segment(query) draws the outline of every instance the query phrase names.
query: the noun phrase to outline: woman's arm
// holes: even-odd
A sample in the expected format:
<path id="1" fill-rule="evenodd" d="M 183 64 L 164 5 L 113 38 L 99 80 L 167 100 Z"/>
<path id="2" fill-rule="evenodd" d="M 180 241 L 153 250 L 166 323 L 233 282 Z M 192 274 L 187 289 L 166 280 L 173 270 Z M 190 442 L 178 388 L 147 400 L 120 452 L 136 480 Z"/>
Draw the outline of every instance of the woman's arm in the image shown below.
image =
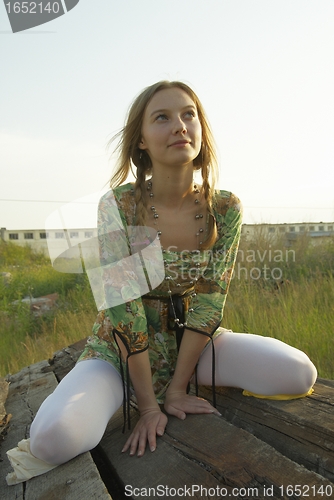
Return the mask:
<path id="1" fill-rule="evenodd" d="M 99 202 L 98 221 L 100 259 L 103 273 L 105 297 L 108 308 L 106 312 L 109 318 L 117 344 L 121 350 L 124 361 L 128 357 L 130 375 L 137 399 L 140 413 L 140 419 L 124 446 L 122 451 L 130 450 L 130 455 L 134 455 L 137 451 L 138 456 L 143 456 L 147 441 L 152 452 L 156 447 L 156 435 L 163 435 L 168 418 L 160 410 L 155 397 L 152 384 L 152 377 L 147 349 L 148 345 L 147 319 L 141 297 L 142 293 L 140 273 L 136 274 L 136 255 L 132 253 L 128 231 L 130 222 L 126 217 L 133 202 L 130 188 L 126 185 L 119 187 L 103 196 Z"/>
<path id="2" fill-rule="evenodd" d="M 134 388 L 140 414 L 140 418 L 130 436 L 123 447 L 122 453 L 130 449 L 130 455 L 134 455 L 137 452 L 138 457 L 142 456 L 145 451 L 147 440 L 151 451 L 156 450 L 156 435 L 160 436 L 164 433 L 167 422 L 167 416 L 161 412 L 153 391 L 152 378 L 149 360 L 148 350 L 129 357 L 128 361 L 131 380 Z"/>
<path id="3" fill-rule="evenodd" d="M 166 400 L 164 406 L 165 410 L 170 414 L 182 419 L 186 419 L 186 413 L 211 413 L 220 414 L 209 402 L 204 399 L 187 395 L 187 386 L 203 349 L 208 341 L 208 337 L 198 333 L 186 329 L 183 335 L 177 360 L 174 376 L 168 389 L 166 395 Z"/>
<path id="4" fill-rule="evenodd" d="M 237 254 L 242 222 L 242 207 L 239 199 L 231 193 L 222 190 L 216 200 L 214 213 L 218 232 L 217 240 L 212 250 L 212 255 L 209 265 L 201 273 L 196 285 L 196 292 L 190 299 L 188 311 L 193 311 L 186 317 L 187 327 L 183 336 L 178 357 L 175 374 L 166 395 L 165 408 L 167 412 L 183 419 L 186 417 L 186 413 L 220 413 L 206 401 L 186 394 L 186 387 L 201 353 L 207 341 L 208 336 L 211 337 L 219 326 L 223 316 L 223 310 Z"/>

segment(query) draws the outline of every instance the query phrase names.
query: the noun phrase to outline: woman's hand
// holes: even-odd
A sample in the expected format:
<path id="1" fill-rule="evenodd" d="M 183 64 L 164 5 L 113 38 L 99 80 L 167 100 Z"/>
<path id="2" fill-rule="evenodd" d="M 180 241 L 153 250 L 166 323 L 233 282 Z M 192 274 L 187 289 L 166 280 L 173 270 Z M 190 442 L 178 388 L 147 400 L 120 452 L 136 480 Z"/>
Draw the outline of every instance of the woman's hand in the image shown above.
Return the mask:
<path id="1" fill-rule="evenodd" d="M 167 413 L 175 416 L 180 419 L 184 420 L 187 413 L 196 414 L 208 414 L 212 413 L 216 415 L 221 416 L 217 409 L 216 409 L 205 399 L 194 396 L 189 395 L 182 391 L 173 391 L 167 390 L 165 404 L 164 402 L 164 407 Z"/>
<path id="2" fill-rule="evenodd" d="M 179 351 L 174 375 L 168 388 L 166 393 L 166 397 L 164 407 L 167 413 L 175 416 L 180 419 L 184 420 L 187 413 L 198 414 L 212 413 L 220 416 L 220 414 L 209 402 L 202 398 L 188 395 L 186 391 L 188 383 L 193 374 L 200 355 L 208 341 L 207 337 L 196 332 L 185 329 L 183 335 Z"/>
<path id="3" fill-rule="evenodd" d="M 156 448 L 156 436 L 163 436 L 167 423 L 167 416 L 158 409 L 154 408 L 143 411 L 140 414 L 140 418 L 131 434 L 123 447 L 122 452 L 124 452 L 130 449 L 130 456 L 136 455 L 135 454 L 138 449 L 137 456 L 140 457 L 144 454 L 147 440 L 152 453 Z"/>

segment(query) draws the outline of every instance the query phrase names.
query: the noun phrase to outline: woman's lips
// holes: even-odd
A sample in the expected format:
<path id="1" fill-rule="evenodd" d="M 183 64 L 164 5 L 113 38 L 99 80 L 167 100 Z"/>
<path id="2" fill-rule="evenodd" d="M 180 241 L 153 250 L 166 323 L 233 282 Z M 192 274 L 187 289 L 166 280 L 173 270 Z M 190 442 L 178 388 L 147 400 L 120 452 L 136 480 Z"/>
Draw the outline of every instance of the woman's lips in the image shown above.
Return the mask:
<path id="1" fill-rule="evenodd" d="M 190 143 L 189 142 L 189 141 L 184 140 L 182 141 L 177 141 L 171 144 L 169 147 L 173 146 L 178 147 L 182 147 Z"/>

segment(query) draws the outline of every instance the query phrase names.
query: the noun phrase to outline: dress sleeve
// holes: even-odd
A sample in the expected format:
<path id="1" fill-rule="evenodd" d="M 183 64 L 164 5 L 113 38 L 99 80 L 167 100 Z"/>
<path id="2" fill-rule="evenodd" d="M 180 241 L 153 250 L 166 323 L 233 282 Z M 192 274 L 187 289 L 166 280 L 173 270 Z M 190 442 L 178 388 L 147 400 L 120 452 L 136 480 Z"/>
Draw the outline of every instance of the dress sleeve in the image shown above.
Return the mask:
<path id="1" fill-rule="evenodd" d="M 240 200 L 230 192 L 220 191 L 220 195 L 217 199 L 214 215 L 216 220 L 218 234 L 216 242 L 210 251 L 210 259 L 208 264 L 204 269 L 199 262 L 200 271 L 198 280 L 195 289 L 195 293 L 191 297 L 188 308 L 188 312 L 186 321 L 187 325 L 187 329 L 195 331 L 211 336 L 220 325 L 223 317 L 223 311 L 236 259 L 240 237 L 242 218 L 242 208 Z"/>
<path id="2" fill-rule="evenodd" d="M 122 208 L 119 197 L 110 191 L 100 199 L 98 211 L 98 233 L 101 269 L 102 273 L 106 307 L 104 312 L 109 317 L 114 335 L 120 337 L 125 345 L 129 355 L 147 349 L 148 345 L 147 320 L 141 297 L 142 293 L 140 282 L 144 275 L 137 272 L 141 268 L 138 254 L 132 255 L 129 237 L 129 227 L 125 212 Z"/>

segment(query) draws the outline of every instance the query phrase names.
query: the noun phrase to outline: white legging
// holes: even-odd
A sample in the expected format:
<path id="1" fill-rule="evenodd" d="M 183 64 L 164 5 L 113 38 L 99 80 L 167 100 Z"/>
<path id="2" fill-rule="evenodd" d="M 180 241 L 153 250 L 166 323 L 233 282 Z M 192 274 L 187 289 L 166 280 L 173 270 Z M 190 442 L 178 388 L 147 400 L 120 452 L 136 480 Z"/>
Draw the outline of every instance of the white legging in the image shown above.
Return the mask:
<path id="1" fill-rule="evenodd" d="M 92 359 L 79 362 L 60 383 L 55 390 L 42 404 L 31 426 L 30 435 L 30 446 L 32 454 L 50 464 L 61 464 L 80 454 L 93 448 L 100 442 L 109 420 L 121 405 L 123 400 L 123 390 L 121 378 L 113 366 L 102 360 Z M 313 385 L 317 376 L 316 368 L 304 353 L 275 339 L 249 334 L 242 334 L 226 331 L 215 339 L 216 361 L 216 386 L 240 387 L 256 394 L 268 395 L 285 394 L 305 394 Z M 210 345 L 201 355 L 198 366 L 198 383 L 207 385 L 211 385 L 211 350 Z"/>

